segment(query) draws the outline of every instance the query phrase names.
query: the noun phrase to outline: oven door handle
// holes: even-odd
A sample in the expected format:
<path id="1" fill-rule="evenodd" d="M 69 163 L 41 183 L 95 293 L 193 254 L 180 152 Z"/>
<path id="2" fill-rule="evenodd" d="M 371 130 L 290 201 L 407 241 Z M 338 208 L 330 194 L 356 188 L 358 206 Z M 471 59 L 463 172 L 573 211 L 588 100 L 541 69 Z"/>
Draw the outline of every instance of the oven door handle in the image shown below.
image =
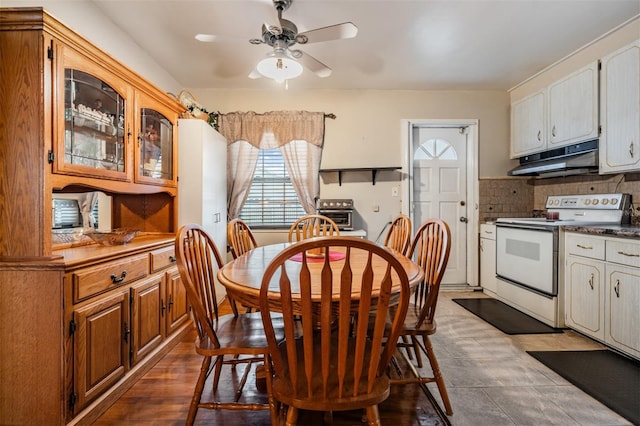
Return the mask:
<path id="1" fill-rule="evenodd" d="M 508 223 L 496 223 L 497 228 L 503 227 L 504 228 L 525 229 L 529 229 L 539 231 L 555 232 L 554 231 L 559 228 L 557 226 L 549 225 L 522 224 Z"/>

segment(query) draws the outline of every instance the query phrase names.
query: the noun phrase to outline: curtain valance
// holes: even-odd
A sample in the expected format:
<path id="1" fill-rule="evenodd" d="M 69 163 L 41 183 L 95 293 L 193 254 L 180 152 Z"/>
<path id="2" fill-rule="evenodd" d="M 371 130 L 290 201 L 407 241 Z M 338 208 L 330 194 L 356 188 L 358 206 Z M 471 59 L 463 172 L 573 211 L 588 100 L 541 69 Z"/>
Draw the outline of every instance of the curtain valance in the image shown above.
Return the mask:
<path id="1" fill-rule="evenodd" d="M 321 112 L 295 111 L 274 111 L 261 114 L 253 112 L 233 112 L 219 115 L 219 131 L 227 140 L 230 145 L 241 140 L 249 142 L 253 146 L 259 149 L 271 149 L 280 147 L 294 140 L 303 140 L 317 147 L 322 147 L 324 139 L 324 126 L 325 114 Z"/>

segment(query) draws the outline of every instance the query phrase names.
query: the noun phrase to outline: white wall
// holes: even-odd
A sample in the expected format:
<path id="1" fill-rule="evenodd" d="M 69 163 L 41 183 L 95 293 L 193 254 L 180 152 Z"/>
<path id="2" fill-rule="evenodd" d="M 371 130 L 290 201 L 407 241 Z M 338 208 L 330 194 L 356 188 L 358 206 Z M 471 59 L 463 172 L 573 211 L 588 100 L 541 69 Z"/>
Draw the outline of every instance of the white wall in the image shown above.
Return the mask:
<path id="1" fill-rule="evenodd" d="M 515 165 L 508 159 L 509 145 L 509 98 L 507 92 L 495 91 L 393 91 L 359 90 L 260 91 L 242 90 L 191 90 L 199 102 L 209 110 L 225 112 L 238 111 L 306 110 L 333 113 L 338 117 L 334 120 L 326 119 L 325 147 L 323 153 L 322 168 L 359 167 L 384 167 L 401 166 L 402 141 L 401 136 L 401 119 L 479 119 L 479 177 L 503 176 Z M 378 172 L 376 185 L 372 186 L 369 172 L 343 173 L 343 184 L 339 187 L 336 175 L 324 175 L 321 179 L 321 198 L 354 198 L 357 213 L 354 224 L 367 230 L 369 239 L 375 239 L 388 221 L 401 211 L 401 199 L 391 195 L 392 187 L 400 184 L 401 176 L 399 172 Z M 379 212 L 373 212 L 374 205 L 379 205 Z"/>
<path id="2" fill-rule="evenodd" d="M 144 77 L 163 91 L 174 93 L 178 93 L 181 86 L 172 76 L 155 62 L 134 40 L 124 33 L 107 18 L 101 12 L 91 1 L 83 0 L 1 0 L 0 7 L 40 7 L 64 24 L 130 68 Z"/>

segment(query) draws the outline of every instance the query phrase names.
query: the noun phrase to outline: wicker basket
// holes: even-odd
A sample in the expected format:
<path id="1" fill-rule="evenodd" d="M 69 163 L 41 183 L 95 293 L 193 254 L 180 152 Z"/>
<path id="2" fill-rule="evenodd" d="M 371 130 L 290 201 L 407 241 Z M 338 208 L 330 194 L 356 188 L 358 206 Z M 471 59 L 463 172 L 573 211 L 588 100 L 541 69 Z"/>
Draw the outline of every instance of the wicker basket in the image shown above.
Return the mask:
<path id="1" fill-rule="evenodd" d="M 200 119 L 209 122 L 209 114 L 205 112 L 198 109 L 199 104 L 194 95 L 190 91 L 186 90 L 183 90 L 179 93 L 178 98 L 179 102 L 184 105 L 188 109 L 181 114 L 181 118 L 187 118 Z M 189 109 L 190 107 L 194 107 L 193 109 Z"/>

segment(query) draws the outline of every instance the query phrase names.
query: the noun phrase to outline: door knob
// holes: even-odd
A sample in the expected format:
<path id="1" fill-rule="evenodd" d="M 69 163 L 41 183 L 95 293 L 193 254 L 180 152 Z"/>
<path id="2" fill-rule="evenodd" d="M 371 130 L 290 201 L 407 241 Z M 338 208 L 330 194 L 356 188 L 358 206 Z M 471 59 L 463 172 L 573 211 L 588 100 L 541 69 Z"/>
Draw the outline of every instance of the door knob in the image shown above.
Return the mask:
<path id="1" fill-rule="evenodd" d="M 468 218 L 467 218 L 463 216 L 459 218 L 460 222 L 467 223 L 468 223 Z"/>

